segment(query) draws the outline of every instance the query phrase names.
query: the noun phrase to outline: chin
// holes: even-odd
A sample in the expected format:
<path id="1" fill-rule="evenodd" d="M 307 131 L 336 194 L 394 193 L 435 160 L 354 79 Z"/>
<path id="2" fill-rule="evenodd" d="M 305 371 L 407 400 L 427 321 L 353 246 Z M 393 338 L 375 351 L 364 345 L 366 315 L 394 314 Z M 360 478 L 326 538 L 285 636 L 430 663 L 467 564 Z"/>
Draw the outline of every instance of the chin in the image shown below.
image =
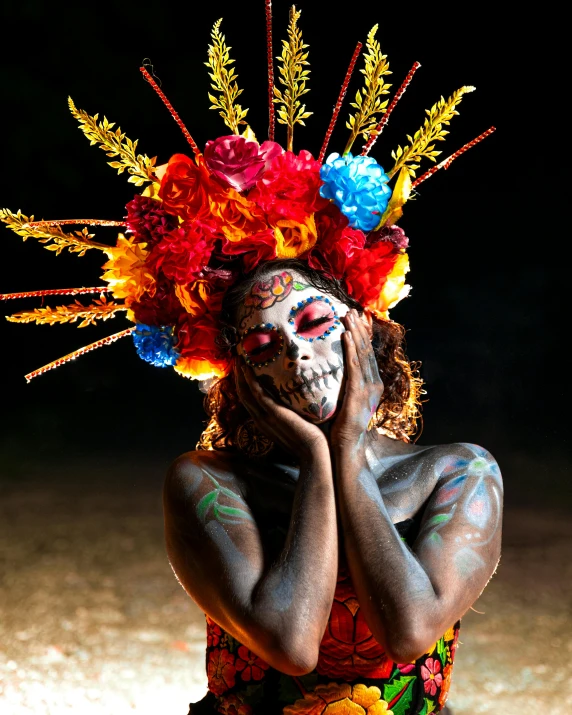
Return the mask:
<path id="1" fill-rule="evenodd" d="M 293 409 L 306 419 L 315 424 L 322 424 L 332 419 L 337 414 L 339 394 L 326 393 L 313 396 L 308 395 L 299 405 L 293 406 Z"/>

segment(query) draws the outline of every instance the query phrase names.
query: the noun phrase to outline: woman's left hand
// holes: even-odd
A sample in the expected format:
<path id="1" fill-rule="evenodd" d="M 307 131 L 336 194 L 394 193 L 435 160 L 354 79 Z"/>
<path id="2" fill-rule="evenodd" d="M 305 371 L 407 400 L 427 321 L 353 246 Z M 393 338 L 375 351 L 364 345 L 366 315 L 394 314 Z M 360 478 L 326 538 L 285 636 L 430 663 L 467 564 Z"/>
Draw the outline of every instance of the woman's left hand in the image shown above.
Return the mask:
<path id="1" fill-rule="evenodd" d="M 342 319 L 346 330 L 343 334 L 346 376 L 345 389 L 342 406 L 334 420 L 330 435 L 331 442 L 338 450 L 350 447 L 358 447 L 365 443 L 364 437 L 369 424 L 377 409 L 384 387 L 379 372 L 367 324 L 359 315 L 356 310 L 352 309 Z"/>

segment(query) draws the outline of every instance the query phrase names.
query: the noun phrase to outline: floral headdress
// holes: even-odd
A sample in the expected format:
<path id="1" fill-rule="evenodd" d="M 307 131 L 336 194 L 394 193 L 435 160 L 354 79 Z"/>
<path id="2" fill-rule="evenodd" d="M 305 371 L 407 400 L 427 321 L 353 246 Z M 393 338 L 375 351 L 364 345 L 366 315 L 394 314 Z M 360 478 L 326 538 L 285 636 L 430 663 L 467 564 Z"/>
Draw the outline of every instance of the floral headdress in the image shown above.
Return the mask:
<path id="1" fill-rule="evenodd" d="M 182 376 L 203 380 L 227 376 L 233 362 L 228 347 L 220 338 L 220 317 L 225 290 L 260 263 L 285 258 L 297 258 L 341 281 L 350 295 L 377 318 L 388 319 L 388 311 L 410 291 L 404 280 L 409 267 L 406 235 L 396 224 L 413 189 L 493 131 L 492 127 L 438 164 L 436 142 L 442 140 L 464 94 L 475 89 L 467 85 L 432 106 L 419 130 L 391 154 L 393 166 L 386 172 L 369 153 L 420 64 L 416 62 L 389 102 L 389 64 L 376 39 L 377 24 L 369 33 L 363 59 L 364 88 L 358 90 L 347 125 L 351 135 L 342 154 L 324 156 L 363 45 L 357 43 L 317 160 L 307 151 L 293 152 L 293 130 L 310 116 L 302 99 L 309 90 L 308 48 L 297 25 L 301 12 L 291 7 L 288 29 L 278 61 L 278 88 L 274 81 L 271 16 L 271 0 L 266 0 L 269 125 L 268 140 L 259 144 L 245 118 L 248 111 L 236 102 L 241 92 L 219 19 L 212 30 L 207 63 L 212 85 L 209 101 L 232 133 L 207 142 L 202 152 L 146 67 L 140 69 L 181 127 L 194 156 L 175 154 L 166 165 L 156 166 L 156 160 L 139 153 L 136 145 L 114 124 L 77 108 L 70 97 L 69 107 L 87 138 L 106 152 L 112 167 L 129 175 L 128 181 L 144 189 L 127 204 L 124 221 L 82 220 L 37 221 L 6 209 L 0 210 L 0 219 L 25 240 L 34 237 L 57 255 L 66 249 L 81 256 L 91 249 L 105 253 L 103 286 L 0 294 L 0 300 L 54 296 L 100 294 L 88 306 L 76 298 L 72 304 L 21 311 L 7 317 L 11 322 L 49 324 L 72 322 L 82 327 L 123 314 L 133 325 L 26 374 L 27 381 L 94 349 L 131 334 L 138 356 L 157 367 L 171 366 Z M 87 226 L 115 226 L 123 228 L 114 246 L 95 241 Z M 261 282 L 254 291 L 262 303 L 285 286 Z M 287 127 L 286 149 L 274 141 L 275 121 Z M 433 161 L 435 165 L 416 179 L 421 159 Z M 351 149 L 360 136 L 365 142 L 359 154 L 353 155 Z M 73 231 L 62 228 L 74 224 L 85 228 Z"/>

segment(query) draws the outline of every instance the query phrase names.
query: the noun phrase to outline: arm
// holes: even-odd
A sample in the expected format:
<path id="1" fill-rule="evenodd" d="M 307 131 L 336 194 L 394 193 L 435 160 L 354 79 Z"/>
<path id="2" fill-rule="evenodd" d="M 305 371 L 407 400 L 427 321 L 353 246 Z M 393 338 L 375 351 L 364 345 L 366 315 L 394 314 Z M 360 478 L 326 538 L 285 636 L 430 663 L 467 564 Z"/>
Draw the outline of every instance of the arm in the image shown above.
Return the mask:
<path id="1" fill-rule="evenodd" d="M 208 453 L 194 453 L 184 456 L 173 465 L 167 477 L 164 500 L 167 549 L 171 564 L 180 582 L 199 607 L 242 643 L 277 669 L 294 676 L 313 670 L 317 661 L 318 650 L 332 605 L 338 566 L 336 515 L 331 461 L 327 443 L 317 428 L 309 440 L 306 426 L 313 427 L 293 412 L 278 405 L 252 380 L 250 385 L 256 404 L 247 403 L 261 422 L 272 423 L 278 420 L 285 434 L 270 437 L 291 440 L 290 449 L 300 454 L 300 470 L 288 533 L 283 550 L 275 563 L 267 563 L 262 541 L 252 513 L 242 498 L 238 484 L 229 469 L 220 469 L 221 457 Z M 287 420 L 296 420 L 294 428 Z M 296 429 L 304 430 L 304 437 Z M 241 397 L 245 397 L 244 384 Z"/>
<path id="2" fill-rule="evenodd" d="M 502 483 L 496 462 L 482 448 L 464 445 L 453 445 L 440 452 L 431 451 L 432 463 L 426 466 L 435 470 L 437 483 L 426 505 L 419 535 L 411 551 L 402 541 L 392 523 L 375 478 L 365 457 L 365 434 L 368 418 L 357 406 L 367 394 L 373 402 L 381 395 L 380 382 L 366 330 L 354 317 L 354 324 L 348 323 L 345 341 L 348 370 L 348 379 L 344 404 L 336 425 L 334 459 L 341 520 L 350 570 L 359 600 L 370 629 L 392 658 L 398 662 L 409 662 L 425 652 L 470 606 L 480 594 L 497 566 L 500 552 Z"/>

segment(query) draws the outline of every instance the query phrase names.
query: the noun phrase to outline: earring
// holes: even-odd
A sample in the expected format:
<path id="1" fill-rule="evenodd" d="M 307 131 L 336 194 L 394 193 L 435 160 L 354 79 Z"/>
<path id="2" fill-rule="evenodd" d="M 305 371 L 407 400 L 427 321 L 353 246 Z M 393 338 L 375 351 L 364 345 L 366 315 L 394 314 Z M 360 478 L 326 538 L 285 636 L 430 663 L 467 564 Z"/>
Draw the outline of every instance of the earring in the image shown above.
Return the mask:
<path id="1" fill-rule="evenodd" d="M 254 420 L 250 419 L 239 427 L 236 434 L 236 443 L 240 450 L 249 457 L 255 458 L 264 456 L 273 449 L 274 443 L 258 429 Z"/>

